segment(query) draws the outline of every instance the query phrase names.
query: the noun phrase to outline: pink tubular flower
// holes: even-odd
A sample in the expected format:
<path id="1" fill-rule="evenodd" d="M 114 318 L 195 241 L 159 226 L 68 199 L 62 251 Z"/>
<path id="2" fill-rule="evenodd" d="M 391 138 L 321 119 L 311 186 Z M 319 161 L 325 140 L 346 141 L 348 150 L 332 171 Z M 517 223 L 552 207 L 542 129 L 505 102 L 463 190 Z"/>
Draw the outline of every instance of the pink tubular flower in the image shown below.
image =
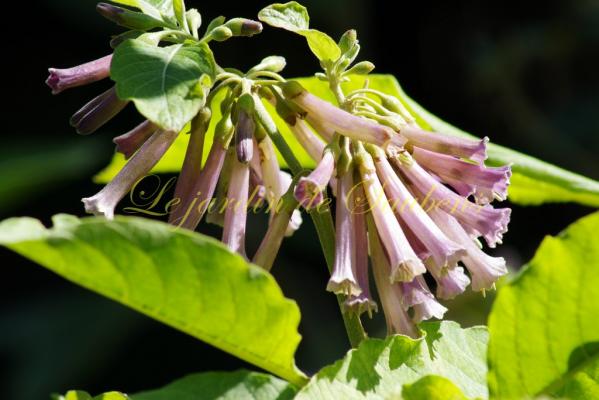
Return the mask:
<path id="1" fill-rule="evenodd" d="M 333 272 L 327 286 L 327 290 L 336 293 L 356 296 L 361 294 L 362 290 L 357 281 L 355 266 L 355 248 L 354 221 L 349 207 L 351 200 L 351 192 L 353 185 L 352 169 L 343 174 L 338 180 L 338 192 L 336 212 L 336 226 L 335 259 Z"/>
<path id="2" fill-rule="evenodd" d="M 186 198 L 181 198 L 178 204 L 169 217 L 169 223 L 174 225 L 192 230 L 196 228 L 205 213 L 214 194 L 223 165 L 227 150 L 222 142 L 216 141 L 213 144 L 204 167 L 201 171 L 195 170 L 193 179 L 189 179 L 194 184 L 189 190 Z"/>
<path id="3" fill-rule="evenodd" d="M 151 137 L 158 128 L 157 126 L 149 121 L 145 121 L 129 132 L 113 139 L 113 141 L 116 145 L 116 151 L 124 155 L 126 159 L 130 159 L 137 150 Z"/>
<path id="4" fill-rule="evenodd" d="M 302 88 L 295 82 L 289 82 L 283 89 L 285 93 L 290 99 L 307 112 L 311 118 L 319 121 L 323 126 L 352 139 L 374 144 L 384 147 L 391 144 L 401 147 L 406 143 L 405 139 L 396 133 L 390 128 L 364 118 L 353 115 L 311 94 Z"/>
<path id="5" fill-rule="evenodd" d="M 150 138 L 117 175 L 113 180 L 102 189 L 99 193 L 92 197 L 82 199 L 87 212 L 96 215 L 103 215 L 109 219 L 113 219 L 114 215 L 114 210 L 119 202 L 129 191 L 133 185 L 153 168 L 170 147 L 178 135 L 178 132 L 164 131 L 159 130 Z"/>
<path id="6" fill-rule="evenodd" d="M 382 186 L 377 176 L 375 167 L 372 158 L 366 151 L 362 151 L 357 156 L 357 162 L 359 166 L 363 185 L 369 205 L 369 210 L 373 216 L 376 228 L 383 243 L 391 265 L 391 274 L 388 278 L 393 282 L 397 281 L 408 282 L 412 281 L 417 276 L 427 272 L 422 262 L 414 252 L 400 226 L 386 197 Z"/>
<path id="7" fill-rule="evenodd" d="M 238 161 L 235 157 L 233 161 L 232 171 L 227 198 L 228 205 L 225 214 L 225 218 L 222 241 L 233 251 L 245 256 L 245 237 L 249 188 L 249 164 Z"/>
<path id="8" fill-rule="evenodd" d="M 510 209 L 495 209 L 489 205 L 481 206 L 470 202 L 439 183 L 416 162 L 411 162 L 409 166 L 394 158 L 397 166 L 408 178 L 417 190 L 428 199 L 435 202 L 430 208 L 441 208 L 455 217 L 472 236 L 483 236 L 490 247 L 495 247 L 497 243 L 500 243 L 509 223 L 511 211 Z"/>
<path id="9" fill-rule="evenodd" d="M 297 209 L 294 209 L 291 215 L 288 226 L 285 233 L 285 237 L 291 237 L 301 226 L 303 222 L 301 211 Z M 279 196 L 279 200 L 277 206 L 277 211 L 281 207 L 282 203 L 282 199 L 285 194 L 290 188 L 292 184 L 293 180 L 290 174 L 284 171 L 279 171 L 279 175 L 281 192 Z"/>
<path id="10" fill-rule="evenodd" d="M 363 191 L 359 186 L 353 193 L 352 199 L 355 206 L 353 214 L 355 249 L 355 272 L 358 285 L 362 291 L 359 295 L 348 297 L 344 304 L 344 310 L 360 315 L 366 311 L 371 318 L 373 312 L 377 312 L 377 304 L 372 298 L 370 291 L 369 274 L 369 270 L 368 237 L 366 221 L 366 211 L 364 206 L 360 203 L 364 197 Z"/>
<path id="11" fill-rule="evenodd" d="M 80 135 L 87 135 L 94 132 L 105 124 L 125 108 L 128 102 L 119 99 L 116 93 L 116 88 L 114 87 L 93 99 L 84 106 L 71 117 L 70 123 Z"/>
<path id="12" fill-rule="evenodd" d="M 325 150 L 322 159 L 317 166 L 317 167 L 309 176 L 300 178 L 295 189 L 295 197 L 300 204 L 307 209 L 310 209 L 319 205 L 323 202 L 324 197 L 323 192 L 326 188 L 333 175 L 335 167 L 335 155 L 333 151 L 329 150 Z"/>
<path id="13" fill-rule="evenodd" d="M 436 132 L 430 132 L 423 130 L 415 124 L 411 124 L 401 128 L 400 132 L 408 141 L 411 146 L 422 148 L 435 152 L 442 153 L 457 157 L 470 159 L 481 164 L 486 160 L 487 156 L 486 148 L 489 139 L 485 137 L 484 139 L 480 140 L 469 139 L 452 136 Z"/>
<path id="14" fill-rule="evenodd" d="M 390 265 L 373 222 L 370 217 L 368 223 L 370 253 L 372 258 L 373 273 L 387 325 L 388 334 L 402 334 L 414 338 L 419 336 L 418 330 L 401 303 L 403 297 L 403 293 L 399 284 L 391 284 L 388 278 L 391 272 Z"/>
<path id="15" fill-rule="evenodd" d="M 45 83 L 52 89 L 52 94 L 56 95 L 68 89 L 85 85 L 107 78 L 110 73 L 110 69 L 112 58 L 112 54 L 102 58 L 68 69 L 61 69 L 51 68 L 48 70 L 50 75 Z"/>
<path id="16" fill-rule="evenodd" d="M 472 289 L 476 291 L 491 289 L 499 278 L 507 273 L 506 263 L 503 258 L 492 257 L 483 252 L 454 217 L 443 211 L 438 209 L 434 209 L 429 213 L 433 219 L 439 226 L 449 237 L 463 245 L 467 251 L 467 255 L 463 257 L 462 261 L 470 273 L 472 280 Z"/>
<path id="17" fill-rule="evenodd" d="M 401 284 L 403 296 L 402 301 L 403 306 L 406 311 L 410 308 L 414 308 L 414 315 L 413 319 L 416 324 L 432 318 L 442 319 L 447 309 L 438 302 L 430 291 L 425 281 L 422 276 L 417 276 L 412 282 L 402 283 Z"/>
<path id="18" fill-rule="evenodd" d="M 461 194 L 473 194 L 478 203 L 483 204 L 487 204 L 496 199 L 503 201 L 507 198 L 507 192 L 510 181 L 511 173 L 511 168 L 508 166 L 493 168 L 470 163 L 448 155 L 433 152 L 416 147 L 413 150 L 413 157 L 420 165 L 437 175 L 442 181 L 452 186 Z"/>
<path id="19" fill-rule="evenodd" d="M 446 300 L 452 299 L 464 292 L 470 283 L 470 280 L 462 267 L 456 267 L 452 269 L 446 270 L 445 273 L 438 276 L 433 275 L 437 283 L 437 287 L 436 294 L 438 298 Z"/>
<path id="20" fill-rule="evenodd" d="M 313 133 L 308 125 L 302 120 L 296 117 L 294 126 L 288 123 L 289 127 L 294 136 L 312 159 L 317 162 L 321 160 L 325 147 L 324 142 Z"/>
<path id="21" fill-rule="evenodd" d="M 404 185 L 391 166 L 382 150 L 379 150 L 375 156 L 376 169 L 380 180 L 383 184 L 389 200 L 394 206 L 394 211 L 404 220 L 411 230 L 430 252 L 435 262 L 443 268 L 453 268 L 465 252 L 464 248 L 450 240 L 447 237 L 436 225 L 417 202 L 412 195 Z"/>

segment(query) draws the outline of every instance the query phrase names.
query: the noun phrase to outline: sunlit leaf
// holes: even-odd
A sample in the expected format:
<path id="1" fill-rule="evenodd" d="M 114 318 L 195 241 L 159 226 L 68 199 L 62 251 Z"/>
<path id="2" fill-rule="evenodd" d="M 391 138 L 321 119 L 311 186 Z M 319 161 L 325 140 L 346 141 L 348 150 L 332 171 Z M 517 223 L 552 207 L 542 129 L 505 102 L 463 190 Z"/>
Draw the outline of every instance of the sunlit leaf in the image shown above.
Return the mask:
<path id="1" fill-rule="evenodd" d="M 578 221 L 557 237 L 547 237 L 540 246 L 535 256 L 514 281 L 500 289 L 489 320 L 490 339 L 489 350 L 489 385 L 492 396 L 503 399 L 531 398 L 543 395 L 579 399 L 599 398 L 599 301 L 599 212 Z"/>
<path id="2" fill-rule="evenodd" d="M 117 301 L 295 383 L 300 383 L 305 379 L 295 366 L 293 357 L 300 339 L 297 329 L 300 317 L 299 310 L 294 302 L 285 298 L 272 276 L 255 266 L 246 263 L 241 257 L 230 252 L 220 243 L 210 238 L 162 223 L 145 219 L 123 217 L 111 222 L 101 218 L 78 219 L 72 216 L 60 215 L 54 218 L 54 227 L 48 230 L 37 220 L 29 218 L 13 218 L 0 223 L 0 244 L 32 260 L 79 285 Z"/>

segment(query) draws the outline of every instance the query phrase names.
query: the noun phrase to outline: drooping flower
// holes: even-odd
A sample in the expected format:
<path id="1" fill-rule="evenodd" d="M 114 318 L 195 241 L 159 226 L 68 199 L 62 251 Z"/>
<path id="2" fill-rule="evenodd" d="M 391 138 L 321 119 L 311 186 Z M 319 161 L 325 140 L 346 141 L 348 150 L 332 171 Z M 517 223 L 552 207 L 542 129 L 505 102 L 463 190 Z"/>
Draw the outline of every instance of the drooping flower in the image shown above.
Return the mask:
<path id="1" fill-rule="evenodd" d="M 327 290 L 336 293 L 345 294 L 348 296 L 356 296 L 361 294 L 362 290 L 358 283 L 356 274 L 355 251 L 355 243 L 354 220 L 349 207 L 351 199 L 353 185 L 353 172 L 350 168 L 349 170 L 340 172 L 342 176 L 338 176 L 338 182 L 336 216 L 336 228 L 335 259 L 333 272 L 327 286 Z"/>
<path id="2" fill-rule="evenodd" d="M 86 211 L 91 214 L 102 215 L 109 219 L 114 218 L 114 211 L 118 203 L 131 189 L 136 182 L 147 174 L 158 162 L 170 147 L 178 135 L 178 132 L 166 131 L 159 130 L 153 135 L 131 159 L 112 181 L 103 188 L 99 193 L 92 197 L 83 199 Z"/>
<path id="3" fill-rule="evenodd" d="M 125 134 L 119 136 L 113 139 L 113 141 L 116 145 L 116 151 L 124 155 L 126 159 L 129 159 L 158 129 L 157 126 L 149 121 L 145 121 Z"/>
<path id="4" fill-rule="evenodd" d="M 319 205 L 322 203 L 324 198 L 323 193 L 333 176 L 335 165 L 335 155 L 333 151 L 329 149 L 324 152 L 321 160 L 316 168 L 309 176 L 300 178 L 295 190 L 295 197 L 301 205 L 307 209 L 310 209 Z"/>

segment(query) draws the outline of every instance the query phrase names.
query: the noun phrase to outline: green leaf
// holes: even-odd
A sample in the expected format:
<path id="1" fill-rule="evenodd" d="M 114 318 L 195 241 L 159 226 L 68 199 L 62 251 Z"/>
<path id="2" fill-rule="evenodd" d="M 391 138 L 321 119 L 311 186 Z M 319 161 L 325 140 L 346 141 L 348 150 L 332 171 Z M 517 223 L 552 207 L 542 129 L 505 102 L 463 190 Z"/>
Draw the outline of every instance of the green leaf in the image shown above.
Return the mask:
<path id="1" fill-rule="evenodd" d="M 111 77 L 116 82 L 118 95 L 121 99 L 133 101 L 140 113 L 163 129 L 179 131 L 194 117 L 205 103 L 204 77 L 209 77 L 210 86 L 216 75 L 216 66 L 212 52 L 206 44 L 179 44 L 166 47 L 158 47 L 139 39 L 124 41 L 115 51 L 111 69 Z"/>
<path id="2" fill-rule="evenodd" d="M 229 372 L 213 372 L 190 375 L 174 382 L 160 389 L 136 394 L 131 396 L 132 400 L 223 400 L 288 400 L 294 397 L 296 390 L 292 385 L 269 375 L 245 371 Z"/>
<path id="3" fill-rule="evenodd" d="M 312 52 L 322 61 L 328 60 L 335 61 L 340 57 L 341 51 L 336 42 L 329 36 L 325 33 L 309 28 L 309 15 L 307 9 L 299 3 L 294 1 L 283 4 L 278 3 L 268 6 L 260 11 L 258 15 L 260 20 L 272 26 L 294 32 L 305 37 Z"/>
<path id="4" fill-rule="evenodd" d="M 307 9 L 299 3 L 293 1 L 284 4 L 278 3 L 270 5 L 260 11 L 257 17 L 262 21 L 272 26 L 294 32 L 309 29 L 310 18 Z"/>
<path id="5" fill-rule="evenodd" d="M 428 375 L 434 374 L 450 380 L 468 396 L 487 398 L 486 377 L 486 354 L 487 332 L 484 327 L 461 329 L 457 323 L 447 321 L 439 323 L 424 323 L 421 327 L 426 334 L 425 338 L 416 340 L 403 336 L 392 336 L 385 340 L 367 339 L 355 350 L 350 351 L 344 359 L 324 368 L 313 377 L 297 396 L 296 400 L 341 399 L 377 399 L 400 398 L 404 385 L 411 384 Z"/>
<path id="6" fill-rule="evenodd" d="M 71 281 L 119 302 L 297 384 L 301 384 L 305 378 L 294 365 L 293 356 L 300 339 L 297 329 L 300 317 L 297 305 L 284 297 L 273 277 L 258 267 L 248 264 L 241 258 L 213 239 L 159 222 L 145 219 L 121 217 L 112 222 L 101 218 L 85 218 L 81 220 L 71 216 L 59 215 L 54 218 L 54 227 L 48 230 L 37 220 L 29 218 L 13 218 L 0 223 L 0 244 L 34 261 Z"/>
<path id="7" fill-rule="evenodd" d="M 489 319 L 490 342 L 489 349 L 489 385 L 491 393 L 497 398 L 520 398 L 552 395 L 582 399 L 599 398 L 599 302 L 599 213 L 595 213 L 578 221 L 557 237 L 546 237 L 532 261 L 526 266 L 515 280 L 500 289 Z"/>
<path id="8" fill-rule="evenodd" d="M 429 375 L 419 380 L 412 384 L 404 385 L 402 393 L 404 400 L 467 400 L 467 399 L 463 392 L 450 381 L 445 378 L 439 376 Z"/>
<path id="9" fill-rule="evenodd" d="M 137 8 L 146 14 L 158 19 L 162 19 L 166 18 L 172 21 L 174 17 L 173 0 L 110 0 L 115 3 Z"/>

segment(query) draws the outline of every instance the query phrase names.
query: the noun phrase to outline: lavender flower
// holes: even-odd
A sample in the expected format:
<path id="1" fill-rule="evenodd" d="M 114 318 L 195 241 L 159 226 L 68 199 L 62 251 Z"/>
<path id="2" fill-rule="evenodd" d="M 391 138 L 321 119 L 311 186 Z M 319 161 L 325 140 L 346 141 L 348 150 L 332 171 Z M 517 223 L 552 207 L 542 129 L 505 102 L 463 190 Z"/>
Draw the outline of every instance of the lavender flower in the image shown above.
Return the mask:
<path id="1" fill-rule="evenodd" d="M 194 183 L 201 171 L 202 162 L 204 151 L 205 134 L 211 119 L 212 114 L 209 108 L 204 107 L 192 121 L 189 137 L 189 141 L 185 157 L 175 190 L 174 199 L 179 202 L 193 196 L 192 190 Z"/>
<path id="2" fill-rule="evenodd" d="M 428 132 L 423 130 L 415 124 L 410 124 L 402 127 L 399 133 L 408 140 L 410 146 L 418 147 L 429 150 L 434 152 L 443 153 L 456 157 L 471 159 L 476 162 L 482 164 L 487 157 L 486 149 L 489 139 L 485 137 L 481 140 L 466 139 L 435 132 Z"/>
<path id="3" fill-rule="evenodd" d="M 300 204 L 308 210 L 321 204 L 324 199 L 323 192 L 331 179 L 333 175 L 335 167 L 335 156 L 333 150 L 327 149 L 324 153 L 322 159 L 314 171 L 306 177 L 300 178 L 295 190 L 295 197 Z"/>
<path id="4" fill-rule="evenodd" d="M 153 168 L 170 147 L 178 135 L 178 132 L 164 131 L 159 130 L 152 136 L 132 158 L 111 182 L 102 189 L 99 193 L 92 197 L 82 199 L 87 212 L 96 215 L 103 215 L 110 220 L 114 217 L 114 210 L 119 201 L 128 193 L 133 185 Z"/>
<path id="5" fill-rule="evenodd" d="M 314 161 L 318 162 L 322 157 L 325 147 L 324 142 L 315 135 L 305 121 L 296 118 L 294 125 L 287 123 L 291 131 L 300 144 Z"/>
<path id="6" fill-rule="evenodd" d="M 434 208 L 440 208 L 457 218 L 470 234 L 475 237 L 483 236 L 491 248 L 495 247 L 497 243 L 501 243 L 502 236 L 507 230 L 507 226 L 509 222 L 511 211 L 510 209 L 495 209 L 489 205 L 481 206 L 470 202 L 439 183 L 427 172 L 415 162 L 408 163 L 403 163 L 396 158 L 394 160 L 399 169 L 405 174 L 417 190 L 428 198 L 435 202 Z"/>
<path id="7" fill-rule="evenodd" d="M 374 144 L 383 147 L 392 144 L 401 147 L 406 143 L 405 139 L 396 133 L 390 128 L 364 118 L 355 116 L 311 94 L 305 90 L 296 82 L 288 82 L 283 88 L 285 95 L 308 113 L 313 118 L 319 120 L 324 127 L 332 129 L 337 132 L 352 139 Z"/>
<path id="8" fill-rule="evenodd" d="M 396 206 L 394 211 L 405 221 L 412 231 L 430 252 L 432 257 L 436 263 L 444 268 L 453 268 L 465 252 L 464 248 L 448 239 L 436 225 L 417 202 L 401 181 L 387 160 L 383 151 L 379 149 L 374 149 L 376 167 L 379 178 L 383 184 L 390 202 Z M 405 206 L 410 206 L 406 211 Z M 400 208 L 396 207 L 401 204 Z"/>
<path id="9" fill-rule="evenodd" d="M 399 284 L 391 284 L 388 278 L 391 272 L 391 268 L 389 262 L 372 218 L 368 218 L 369 243 L 370 253 L 372 258 L 373 272 L 377 288 L 387 324 L 388 334 L 402 334 L 416 339 L 419 335 L 418 330 L 401 303 L 403 297 L 403 293 Z"/>
<path id="10" fill-rule="evenodd" d="M 106 78 L 110 75 L 110 67 L 112 59 L 112 54 L 102 58 L 68 69 L 61 69 L 51 68 L 48 70 L 50 75 L 45 83 L 52 89 L 52 94 L 56 95 L 68 89 L 86 85 Z"/>
<path id="11" fill-rule="evenodd" d="M 249 165 L 234 159 L 232 169 L 227 199 L 229 203 L 226 211 L 222 241 L 233 251 L 245 256 L 245 236 L 249 188 Z"/>
<path id="12" fill-rule="evenodd" d="M 414 310 L 414 315 L 413 319 L 415 323 L 418 323 L 433 318 L 442 319 L 447 309 L 438 302 L 430 291 L 422 276 L 418 276 L 413 281 L 401 284 L 403 296 L 401 300 L 403 306 L 406 311 L 412 307 Z"/>
<path id="13" fill-rule="evenodd" d="M 123 154 L 126 159 L 130 159 L 137 150 L 154 134 L 158 128 L 157 126 L 149 121 L 145 121 L 129 132 L 113 139 L 113 141 L 116 145 L 116 151 Z"/>
<path id="14" fill-rule="evenodd" d="M 349 207 L 351 199 L 351 191 L 353 187 L 353 174 L 351 169 L 342 173 L 338 180 L 338 192 L 336 214 L 336 228 L 335 259 L 333 271 L 332 275 L 327 286 L 327 290 L 336 293 L 345 294 L 348 296 L 356 296 L 362 294 L 362 289 L 358 283 L 355 268 L 355 242 L 354 221 L 351 213 Z"/>
<path id="15" fill-rule="evenodd" d="M 486 290 L 493 288 L 496 281 L 508 272 L 504 258 L 492 257 L 484 253 L 454 217 L 443 211 L 438 209 L 433 209 L 430 213 L 431 216 L 442 230 L 450 237 L 454 240 L 462 244 L 466 249 L 467 255 L 462 258 L 464 264 L 470 273 L 472 278 L 472 289 L 476 291 Z"/>
<path id="16" fill-rule="evenodd" d="M 114 87 L 93 99 L 84 106 L 71 117 L 70 124 L 76 129 L 79 134 L 86 135 L 93 133 L 109 121 L 116 115 L 125 108 L 128 102 L 119 99 L 116 93 L 116 88 Z"/>
<path id="17" fill-rule="evenodd" d="M 457 267 L 445 271 L 440 275 L 433 274 L 437 284 L 436 294 L 438 298 L 447 300 L 452 299 L 461 294 L 464 293 L 471 281 L 465 273 L 463 267 Z"/>
<path id="18" fill-rule="evenodd" d="M 364 150 L 357 155 L 356 161 L 359 166 L 365 193 L 369 203 L 371 212 L 375 222 L 377 230 L 386 250 L 391 266 L 391 274 L 388 278 L 393 282 L 398 281 L 407 282 L 411 281 L 417 276 L 426 272 L 425 267 L 410 245 L 395 216 L 378 178 L 372 157 Z"/>
<path id="19" fill-rule="evenodd" d="M 362 289 L 361 294 L 349 296 L 344 303 L 344 309 L 348 312 L 352 312 L 358 315 L 367 312 L 370 317 L 372 317 L 372 313 L 378 311 L 377 303 L 373 300 L 370 292 L 369 273 L 369 265 L 368 238 L 366 218 L 366 212 L 367 208 L 363 202 L 365 196 L 361 186 L 352 192 L 352 199 L 354 206 L 352 210 L 353 214 L 354 239 L 355 247 L 355 273 L 358 285 Z"/>
<path id="20" fill-rule="evenodd" d="M 511 173 L 511 168 L 508 166 L 493 168 L 470 163 L 448 155 L 433 152 L 415 147 L 413 151 L 413 157 L 420 165 L 437 175 L 442 181 L 452 186 L 462 195 L 468 195 L 473 194 L 478 204 L 487 204 L 491 202 L 495 199 L 502 201 L 507 198 L 507 192 L 510 181 Z"/>

